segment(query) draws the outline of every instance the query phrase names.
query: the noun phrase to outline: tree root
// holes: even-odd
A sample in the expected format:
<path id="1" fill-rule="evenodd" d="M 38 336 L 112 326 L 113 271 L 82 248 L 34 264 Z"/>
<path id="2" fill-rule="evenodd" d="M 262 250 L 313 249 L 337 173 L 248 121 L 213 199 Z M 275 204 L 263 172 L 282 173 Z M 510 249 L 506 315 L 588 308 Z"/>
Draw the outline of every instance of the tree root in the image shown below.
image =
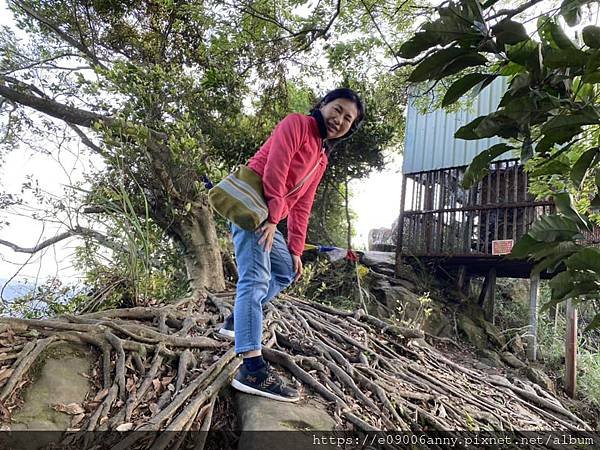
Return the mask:
<path id="1" fill-rule="evenodd" d="M 399 327 L 367 314 L 363 310 L 343 311 L 283 295 L 266 311 L 263 353 L 267 360 L 286 369 L 304 386 L 329 402 L 342 427 L 351 427 L 368 432 L 378 430 L 534 430 L 539 429 L 592 430 L 587 424 L 564 407 L 558 398 L 540 388 L 511 382 L 505 378 L 490 376 L 458 364 L 425 342 L 422 331 Z M 230 314 L 234 293 L 208 293 L 207 311 L 198 310 L 190 297 L 159 308 L 131 308 L 44 320 L 0 318 L 0 329 L 11 331 L 18 339 L 3 343 L 0 355 L 0 368 L 13 369 L 0 394 L 0 402 L 5 403 L 13 397 L 21 380 L 38 357 L 52 342 L 73 341 L 91 346 L 99 355 L 97 384 L 102 386 L 102 393 L 88 399 L 86 418 L 79 424 L 80 434 L 68 437 L 75 442 L 94 438 L 84 431 L 115 429 L 122 426 L 136 430 L 119 443 L 101 442 L 102 446 L 119 450 L 140 444 L 141 439 L 154 439 L 146 447 L 155 449 L 184 448 L 184 439 L 196 439 L 195 448 L 204 448 L 206 433 L 184 433 L 193 430 L 207 431 L 211 426 L 219 392 L 225 387 L 241 363 L 230 343 L 217 339 L 216 330 L 222 316 L 208 317 L 210 307 L 217 314 Z M 183 430 L 179 433 L 151 434 L 162 430 Z M 36 329 L 41 338 L 31 338 L 31 329 Z M 511 407 L 517 401 L 520 408 Z"/>

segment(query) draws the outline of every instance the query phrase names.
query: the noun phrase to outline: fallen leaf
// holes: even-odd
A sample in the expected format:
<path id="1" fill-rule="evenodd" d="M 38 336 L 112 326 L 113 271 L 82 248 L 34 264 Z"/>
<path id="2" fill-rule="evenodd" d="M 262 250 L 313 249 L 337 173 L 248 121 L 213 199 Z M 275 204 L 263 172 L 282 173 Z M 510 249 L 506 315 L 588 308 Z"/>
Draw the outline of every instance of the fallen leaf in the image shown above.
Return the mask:
<path id="1" fill-rule="evenodd" d="M 108 416 L 104 416 L 100 418 L 99 423 L 101 425 L 107 421 L 108 421 Z"/>
<path id="2" fill-rule="evenodd" d="M 84 408 L 79 404 L 75 403 L 71 403 L 66 405 L 62 404 L 55 404 L 51 407 L 57 411 L 62 412 L 63 412 L 70 415 L 76 415 L 81 414 L 85 412 Z"/>
<path id="3" fill-rule="evenodd" d="M 115 406 L 119 408 L 123 406 L 124 405 L 124 401 L 122 400 L 118 400 Z"/>
<path id="4" fill-rule="evenodd" d="M 162 385 L 158 378 L 157 378 L 152 381 L 152 382 L 154 389 L 157 393 L 160 393 L 162 389 Z"/>
<path id="5" fill-rule="evenodd" d="M 170 377 L 166 377 L 162 378 L 161 382 L 163 386 L 165 386 L 169 384 L 174 378 L 173 376 L 168 376 Z"/>
<path id="6" fill-rule="evenodd" d="M 110 389 L 106 388 L 104 389 L 103 389 L 97 393 L 93 400 L 94 402 L 98 402 L 104 399 L 107 395 Z"/>
<path id="7" fill-rule="evenodd" d="M 158 405 L 155 403 L 150 403 L 148 406 L 148 407 L 152 414 L 157 414 L 158 412 Z"/>
<path id="8" fill-rule="evenodd" d="M 120 432 L 130 431 L 133 427 L 133 423 L 124 423 L 116 427 L 116 431 L 122 431 Z"/>
<path id="9" fill-rule="evenodd" d="M 71 427 L 75 427 L 80 423 L 81 423 L 84 418 L 85 418 L 85 414 L 81 413 L 81 414 L 74 415 L 71 422 Z"/>

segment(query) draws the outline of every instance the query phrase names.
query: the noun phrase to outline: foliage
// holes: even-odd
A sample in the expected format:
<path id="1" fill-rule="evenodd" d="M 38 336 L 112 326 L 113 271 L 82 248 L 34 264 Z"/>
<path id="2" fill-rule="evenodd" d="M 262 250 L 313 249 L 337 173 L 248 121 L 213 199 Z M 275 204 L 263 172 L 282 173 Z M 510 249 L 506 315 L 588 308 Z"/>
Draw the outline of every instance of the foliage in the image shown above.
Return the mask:
<path id="1" fill-rule="evenodd" d="M 106 170 L 89 178 L 91 188 L 80 200 L 87 207 L 75 209 L 68 223 L 86 221 L 97 231 L 136 230 L 131 216 L 120 224 L 118 214 L 137 215 L 140 227 L 156 226 L 161 234 L 153 245 L 177 247 L 187 269 L 219 266 L 215 225 L 207 205 L 201 176 L 217 181 L 256 150 L 279 120 L 290 111 L 307 111 L 327 85 L 350 84 L 364 92 L 370 108 L 369 123 L 353 141 L 340 146 L 334 166 L 342 168 L 334 177 L 336 186 L 351 177 L 363 177 L 383 164 L 379 150 L 398 134 L 403 116 L 395 101 L 403 92 L 396 75 L 374 77 L 373 67 L 381 67 L 379 54 L 392 55 L 390 49 L 402 39 L 404 31 L 411 23 L 411 2 L 362 0 L 309 6 L 291 0 L 238 2 L 193 1 L 173 2 L 80 2 L 28 0 L 10 0 L 7 5 L 15 15 L 17 26 L 26 38 L 20 39 L 7 26 L 0 31 L 0 66 L 0 112 L 6 119 L 2 150 L 7 151 L 22 143 L 33 147 L 42 135 L 56 133 L 65 127 L 74 138 L 102 157 Z M 145 256 L 134 264 L 135 251 L 128 262 L 132 278 L 140 280 L 149 275 Z M 129 202 L 123 211 L 114 211 L 114 187 L 127 191 Z M 223 288 L 219 270 L 210 270 L 208 287 Z M 391 27 L 398 33 L 387 41 L 380 31 Z M 385 121 L 385 113 L 395 109 L 396 119 Z M 211 241 L 205 246 L 215 251 L 199 251 L 203 239 Z M 323 223 L 337 223 L 341 220 L 324 218 Z M 102 243 L 120 241 L 116 235 Z M 146 252 L 147 243 L 141 242 L 141 253 Z M 137 276 L 131 271 L 141 263 Z M 188 279 L 201 278 L 188 273 Z"/>
<path id="2" fill-rule="evenodd" d="M 443 104 L 450 105 L 469 91 L 477 93 L 498 76 L 508 78 L 508 88 L 495 112 L 479 117 L 457 130 L 455 136 L 469 141 L 494 136 L 506 139 L 507 143 L 494 146 L 476 158 L 467 171 L 463 184 L 466 189 L 483 178 L 490 161 L 517 146 L 534 183 L 538 177 L 553 177 L 552 183 L 545 183 L 546 193 L 553 194 L 557 214 L 541 218 L 513 248 L 512 258 L 530 258 L 536 262 L 535 272 L 546 270 L 556 274 L 551 282 L 552 298 L 546 308 L 569 298 L 586 299 L 597 298 L 600 287 L 600 248 L 586 248 L 579 244 L 592 229 L 593 223 L 588 216 L 600 205 L 600 106 L 598 102 L 600 75 L 600 49 L 598 45 L 599 29 L 594 26 L 586 26 L 582 44 L 571 40 L 557 15 L 543 15 L 537 19 L 536 33 L 531 36 L 516 17 L 527 12 L 537 1 L 518 8 L 496 10 L 493 2 L 482 3 L 477 0 L 448 1 L 436 9 L 437 17 L 425 23 L 418 32 L 400 47 L 400 55 L 406 58 L 420 57 L 408 80 L 416 82 L 436 82 L 449 77 L 460 76 L 446 92 Z M 570 27 L 580 24 L 582 11 L 591 1 L 565 0 L 558 12 Z M 593 325 L 600 325 L 600 317 Z"/>

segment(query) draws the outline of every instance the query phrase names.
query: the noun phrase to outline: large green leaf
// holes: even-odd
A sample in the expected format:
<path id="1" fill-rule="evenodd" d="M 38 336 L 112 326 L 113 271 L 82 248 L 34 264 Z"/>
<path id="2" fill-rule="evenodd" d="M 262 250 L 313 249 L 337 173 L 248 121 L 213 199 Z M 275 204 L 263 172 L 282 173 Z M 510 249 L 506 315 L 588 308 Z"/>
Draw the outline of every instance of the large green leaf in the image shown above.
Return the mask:
<path id="1" fill-rule="evenodd" d="M 487 61 L 483 56 L 472 50 L 454 47 L 440 50 L 431 55 L 420 62 L 409 76 L 408 81 L 413 82 L 420 82 L 437 79 L 457 72 L 467 67 L 483 64 Z"/>
<path id="2" fill-rule="evenodd" d="M 600 155 L 600 147 L 595 147 L 588 150 L 582 154 L 573 166 L 571 170 L 570 175 L 571 179 L 577 188 L 580 188 L 583 181 L 587 172 L 592 164 L 593 161 L 596 160 L 598 155 Z"/>
<path id="3" fill-rule="evenodd" d="M 570 166 L 556 159 L 552 159 L 545 164 L 541 164 L 535 167 L 531 170 L 529 172 L 531 178 L 535 178 L 543 176 L 558 174 L 563 174 L 568 172 L 571 168 Z"/>
<path id="4" fill-rule="evenodd" d="M 582 31 L 582 35 L 584 43 L 589 47 L 596 49 L 600 49 L 600 27 L 591 25 L 585 27 Z"/>
<path id="5" fill-rule="evenodd" d="M 578 49 L 561 49 L 547 48 L 544 53 L 543 57 L 543 61 L 546 66 L 550 68 L 584 67 L 588 62 L 589 58 L 588 54 Z"/>
<path id="6" fill-rule="evenodd" d="M 521 23 L 510 20 L 504 20 L 491 27 L 492 34 L 496 39 L 497 46 L 502 46 L 506 44 L 515 44 L 530 39 L 525 28 Z"/>
<path id="7" fill-rule="evenodd" d="M 472 53 L 468 54 L 459 56 L 451 61 L 447 64 L 437 73 L 433 79 L 439 80 L 448 76 L 453 75 L 469 67 L 473 67 L 486 64 L 487 60 L 484 56 L 478 53 Z"/>
<path id="8" fill-rule="evenodd" d="M 535 253 L 542 249 L 546 248 L 548 245 L 547 243 L 538 241 L 532 238 L 529 234 L 526 234 L 517 241 L 513 247 L 508 259 L 528 259 Z"/>
<path id="9" fill-rule="evenodd" d="M 549 242 L 570 240 L 577 239 L 582 239 L 583 237 L 576 222 L 569 218 L 558 215 L 547 215 L 539 218 L 531 227 L 528 233 L 532 239 L 542 242 Z"/>
<path id="10" fill-rule="evenodd" d="M 574 205 L 574 202 L 572 196 L 569 192 L 561 192 L 553 195 L 553 199 L 557 212 L 558 212 L 575 223 L 580 227 L 589 231 L 592 231 L 592 226 L 589 220 L 578 212 Z"/>
<path id="11" fill-rule="evenodd" d="M 550 120 L 543 126 L 541 131 L 544 134 L 565 128 L 578 127 L 585 125 L 600 124 L 600 116 L 595 108 L 591 106 L 588 106 L 573 114 L 569 115 L 559 115 Z"/>
<path id="12" fill-rule="evenodd" d="M 441 43 L 441 39 L 438 33 L 424 31 L 420 31 L 407 41 L 403 43 L 398 52 L 400 56 L 407 59 L 411 59 L 419 55 L 424 51 Z"/>
<path id="13" fill-rule="evenodd" d="M 525 67 L 534 72 L 538 72 L 541 71 L 542 61 L 540 44 L 530 39 L 513 45 L 507 45 L 507 55 L 509 60 Z"/>
<path id="14" fill-rule="evenodd" d="M 486 116 L 480 116 L 467 124 L 461 127 L 455 132 L 454 137 L 458 139 L 469 140 L 476 140 L 481 138 L 475 133 L 475 128 L 481 123 Z"/>
<path id="15" fill-rule="evenodd" d="M 492 161 L 499 156 L 515 148 L 503 143 L 501 144 L 496 144 L 475 157 L 466 170 L 461 185 L 466 189 L 468 189 L 485 177 L 489 172 L 489 166 Z"/>
<path id="16" fill-rule="evenodd" d="M 495 79 L 497 75 L 492 75 L 477 73 L 472 73 L 464 76 L 452 84 L 444 96 L 442 102 L 442 106 L 445 107 L 450 105 L 457 101 L 457 100 L 471 89 L 481 82 L 490 78 Z"/>
<path id="17" fill-rule="evenodd" d="M 551 279 L 549 283 L 552 293 L 552 298 L 560 300 L 571 291 L 574 287 L 574 283 L 573 278 L 571 274 L 565 271 L 560 273 L 556 275 Z M 544 308 L 542 306 L 542 311 Z"/>
<path id="18" fill-rule="evenodd" d="M 503 111 L 499 111 L 487 115 L 476 127 L 474 131 L 479 138 L 498 136 L 506 138 L 516 138 L 520 130 L 519 122 L 508 116 Z"/>
<path id="19" fill-rule="evenodd" d="M 537 28 L 538 26 L 538 31 L 544 43 L 552 48 L 561 49 L 577 49 L 577 47 L 560 26 L 553 17 L 542 16 L 538 19 Z"/>
<path id="20" fill-rule="evenodd" d="M 598 276 L 598 280 L 600 280 L 600 249 L 592 247 L 586 247 L 571 256 L 566 260 L 566 264 L 569 270 L 576 270 L 586 272 L 594 271 Z"/>

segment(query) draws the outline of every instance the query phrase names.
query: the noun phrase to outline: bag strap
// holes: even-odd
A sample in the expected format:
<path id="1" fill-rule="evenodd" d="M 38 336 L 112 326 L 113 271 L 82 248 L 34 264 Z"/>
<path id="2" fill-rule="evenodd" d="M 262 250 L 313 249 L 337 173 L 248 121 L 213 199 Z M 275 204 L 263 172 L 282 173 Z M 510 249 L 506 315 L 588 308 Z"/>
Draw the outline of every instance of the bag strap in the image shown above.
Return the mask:
<path id="1" fill-rule="evenodd" d="M 317 168 L 320 164 L 322 157 L 322 153 L 324 152 L 321 152 L 321 153 L 316 164 L 306 176 L 289 192 L 285 195 L 284 199 L 289 197 L 299 190 L 312 175 L 313 175 Z"/>

